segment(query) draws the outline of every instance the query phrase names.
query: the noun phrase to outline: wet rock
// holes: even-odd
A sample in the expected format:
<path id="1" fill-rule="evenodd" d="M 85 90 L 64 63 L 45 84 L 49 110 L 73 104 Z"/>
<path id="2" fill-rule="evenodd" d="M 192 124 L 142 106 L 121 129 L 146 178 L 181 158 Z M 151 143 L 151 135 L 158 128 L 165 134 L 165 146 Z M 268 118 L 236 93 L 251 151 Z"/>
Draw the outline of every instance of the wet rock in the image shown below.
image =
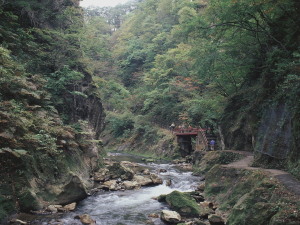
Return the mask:
<path id="1" fill-rule="evenodd" d="M 109 170 L 105 168 L 104 168 L 100 170 L 99 171 L 94 173 L 94 181 L 98 181 L 99 182 L 105 181 L 109 179 L 109 175 L 108 174 Z"/>
<path id="2" fill-rule="evenodd" d="M 153 218 L 159 218 L 159 215 L 155 213 L 152 213 L 148 215 L 148 217 Z"/>
<path id="3" fill-rule="evenodd" d="M 149 176 L 146 177 L 146 176 L 135 175 L 133 178 L 133 181 L 137 182 L 139 185 L 144 186 L 150 185 L 153 184 L 152 178 L 151 180 Z"/>
<path id="4" fill-rule="evenodd" d="M 96 225 L 96 221 L 93 220 L 90 216 L 91 215 L 85 214 L 81 215 L 75 216 L 75 219 L 80 219 L 81 223 L 85 225 Z"/>
<path id="5" fill-rule="evenodd" d="M 158 172 L 161 173 L 166 173 L 168 171 L 165 169 L 159 169 Z"/>
<path id="6" fill-rule="evenodd" d="M 180 214 L 175 211 L 166 210 L 162 210 L 161 215 L 161 220 L 165 221 L 166 222 L 176 224 L 180 222 L 181 221 L 181 217 Z"/>
<path id="7" fill-rule="evenodd" d="M 118 182 L 117 180 L 110 180 L 105 182 L 104 182 L 102 186 L 105 190 L 106 189 L 114 191 L 119 189 L 118 185 L 117 181 Z"/>
<path id="8" fill-rule="evenodd" d="M 208 218 L 210 224 L 213 225 L 225 225 L 225 223 L 222 217 L 221 217 L 217 215 L 211 214 L 213 215 L 209 215 Z"/>
<path id="9" fill-rule="evenodd" d="M 140 165 L 134 162 L 126 161 L 122 161 L 120 162 L 121 166 L 132 169 L 142 167 Z"/>
<path id="10" fill-rule="evenodd" d="M 143 175 L 150 175 L 150 170 L 149 169 L 145 169 L 142 171 Z"/>
<path id="11" fill-rule="evenodd" d="M 150 178 L 154 184 L 162 184 L 163 182 L 163 181 L 158 175 L 151 173 L 150 176 Z"/>
<path id="12" fill-rule="evenodd" d="M 141 185 L 135 181 L 124 181 L 122 185 L 123 188 L 127 190 L 138 189 L 142 186 Z"/>
<path id="13" fill-rule="evenodd" d="M 76 207 L 77 204 L 75 202 L 64 206 L 63 209 L 67 211 L 74 211 Z"/>
<path id="14" fill-rule="evenodd" d="M 164 194 L 159 196 L 156 198 L 157 201 L 162 202 L 166 202 L 166 196 L 168 196 Z"/>
<path id="15" fill-rule="evenodd" d="M 56 207 L 53 205 L 49 205 L 46 209 L 46 211 L 48 211 L 52 213 L 57 213 L 58 211 L 57 207 Z"/>
<path id="16" fill-rule="evenodd" d="M 173 180 L 169 179 L 167 180 L 166 181 L 166 186 L 171 186 L 172 185 L 172 181 Z"/>
<path id="17" fill-rule="evenodd" d="M 126 167 L 124 163 L 114 163 L 113 165 L 108 167 L 109 173 L 108 171 L 109 176 L 111 179 L 115 179 L 119 178 L 123 180 L 131 180 L 133 178 L 134 174 L 134 173 L 130 168 Z"/>

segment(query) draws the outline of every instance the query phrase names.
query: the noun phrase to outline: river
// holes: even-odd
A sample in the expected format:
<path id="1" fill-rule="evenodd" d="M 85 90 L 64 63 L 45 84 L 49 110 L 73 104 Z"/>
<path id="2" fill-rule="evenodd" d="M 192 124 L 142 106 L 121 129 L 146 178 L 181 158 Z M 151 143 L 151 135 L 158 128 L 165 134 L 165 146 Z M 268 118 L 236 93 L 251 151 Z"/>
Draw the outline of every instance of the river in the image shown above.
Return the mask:
<path id="1" fill-rule="evenodd" d="M 154 213 L 158 214 L 164 209 L 168 209 L 167 205 L 152 198 L 154 198 L 162 194 L 168 194 L 175 190 L 184 192 L 187 191 L 193 191 L 199 182 L 199 178 L 192 175 L 192 173 L 182 171 L 174 165 L 165 162 L 153 163 L 145 163 L 141 162 L 140 158 L 123 154 L 114 153 L 109 156 L 116 160 L 124 160 L 137 162 L 141 165 L 149 168 L 150 171 L 158 173 L 162 169 L 168 172 L 160 172 L 159 175 L 164 181 L 164 183 L 160 185 L 149 187 L 143 187 L 138 190 L 132 190 L 108 192 L 97 192 L 97 194 L 90 196 L 78 204 L 78 206 L 75 211 L 62 215 L 61 218 L 49 219 L 44 218 L 39 224 L 46 225 L 50 224 L 55 225 L 61 224 L 68 225 L 81 225 L 80 221 L 74 218 L 76 215 L 87 214 L 91 216 L 91 218 L 95 220 L 97 225 L 147 225 L 151 224 L 156 225 L 160 225 L 165 224 L 158 218 L 149 218 L 148 215 Z M 170 179 L 172 180 L 171 186 L 166 186 L 166 181 Z"/>

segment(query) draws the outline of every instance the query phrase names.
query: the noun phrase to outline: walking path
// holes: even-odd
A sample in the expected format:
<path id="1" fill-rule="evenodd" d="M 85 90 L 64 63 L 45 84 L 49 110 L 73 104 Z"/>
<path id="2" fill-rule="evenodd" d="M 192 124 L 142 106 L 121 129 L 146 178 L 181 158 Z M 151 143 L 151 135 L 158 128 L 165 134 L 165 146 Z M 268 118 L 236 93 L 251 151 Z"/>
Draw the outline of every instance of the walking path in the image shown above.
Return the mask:
<path id="1" fill-rule="evenodd" d="M 222 165 L 225 167 L 235 168 L 239 168 L 251 170 L 260 170 L 268 172 L 271 176 L 275 178 L 281 183 L 290 191 L 296 195 L 300 196 L 300 182 L 296 179 L 290 174 L 286 172 L 281 170 L 271 169 L 266 169 L 258 167 L 251 167 L 252 164 L 254 160 L 254 157 L 252 152 L 237 151 L 231 151 L 231 150 L 228 152 L 232 152 L 241 154 L 245 156 L 244 158 L 238 161 L 231 163 L 227 165 Z"/>

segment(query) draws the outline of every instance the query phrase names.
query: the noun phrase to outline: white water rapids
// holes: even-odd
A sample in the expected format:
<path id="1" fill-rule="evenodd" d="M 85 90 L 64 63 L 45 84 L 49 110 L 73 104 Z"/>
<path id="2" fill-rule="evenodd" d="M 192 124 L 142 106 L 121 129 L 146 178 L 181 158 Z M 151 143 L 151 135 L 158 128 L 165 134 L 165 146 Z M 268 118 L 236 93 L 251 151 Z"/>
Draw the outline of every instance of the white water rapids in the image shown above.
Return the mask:
<path id="1" fill-rule="evenodd" d="M 152 163 L 150 164 L 140 164 L 149 167 L 150 170 L 155 171 L 159 171 L 160 169 L 164 169 L 168 172 L 159 173 L 159 176 L 164 180 L 164 184 L 151 187 L 143 187 L 138 190 L 132 190 L 108 192 L 100 192 L 93 196 L 91 196 L 79 203 L 76 211 L 66 214 L 60 219 L 53 219 L 49 221 L 45 221 L 40 224 L 45 225 L 54 225 L 58 224 L 71 225 L 81 225 L 80 221 L 73 218 L 77 215 L 86 214 L 90 215 L 93 220 L 95 220 L 97 225 L 142 225 L 151 224 L 158 225 L 165 224 L 158 218 L 149 218 L 148 215 L 154 213 L 160 214 L 161 210 L 168 209 L 167 205 L 152 199 L 162 194 L 168 194 L 175 190 L 184 192 L 189 191 L 193 191 L 199 182 L 199 177 L 192 176 L 191 172 L 183 172 L 175 168 L 175 165 L 165 164 L 158 164 Z M 171 179 L 173 184 L 170 186 L 166 186 L 165 181 Z"/>

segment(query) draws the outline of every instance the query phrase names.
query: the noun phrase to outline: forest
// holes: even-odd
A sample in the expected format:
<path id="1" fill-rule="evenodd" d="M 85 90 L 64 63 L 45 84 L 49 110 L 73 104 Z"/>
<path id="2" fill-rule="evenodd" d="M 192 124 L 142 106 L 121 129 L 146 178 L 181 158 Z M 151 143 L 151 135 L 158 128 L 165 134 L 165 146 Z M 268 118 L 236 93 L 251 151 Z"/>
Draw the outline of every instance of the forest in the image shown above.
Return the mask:
<path id="1" fill-rule="evenodd" d="M 190 126 L 207 129 L 215 136 L 218 150 L 235 150 L 253 152 L 255 165 L 263 168 L 282 169 L 300 179 L 300 21 L 300 0 L 133 0 L 115 7 L 80 7 L 79 0 L 1 0 L 0 5 L 0 207 L 0 221 L 15 212 L 27 212 L 43 209 L 43 201 L 64 204 L 85 199 L 92 184 L 88 182 L 91 173 L 104 166 L 105 152 L 119 150 L 156 158 L 174 159 L 180 157 L 180 150 L 169 128 L 170 124 Z"/>

